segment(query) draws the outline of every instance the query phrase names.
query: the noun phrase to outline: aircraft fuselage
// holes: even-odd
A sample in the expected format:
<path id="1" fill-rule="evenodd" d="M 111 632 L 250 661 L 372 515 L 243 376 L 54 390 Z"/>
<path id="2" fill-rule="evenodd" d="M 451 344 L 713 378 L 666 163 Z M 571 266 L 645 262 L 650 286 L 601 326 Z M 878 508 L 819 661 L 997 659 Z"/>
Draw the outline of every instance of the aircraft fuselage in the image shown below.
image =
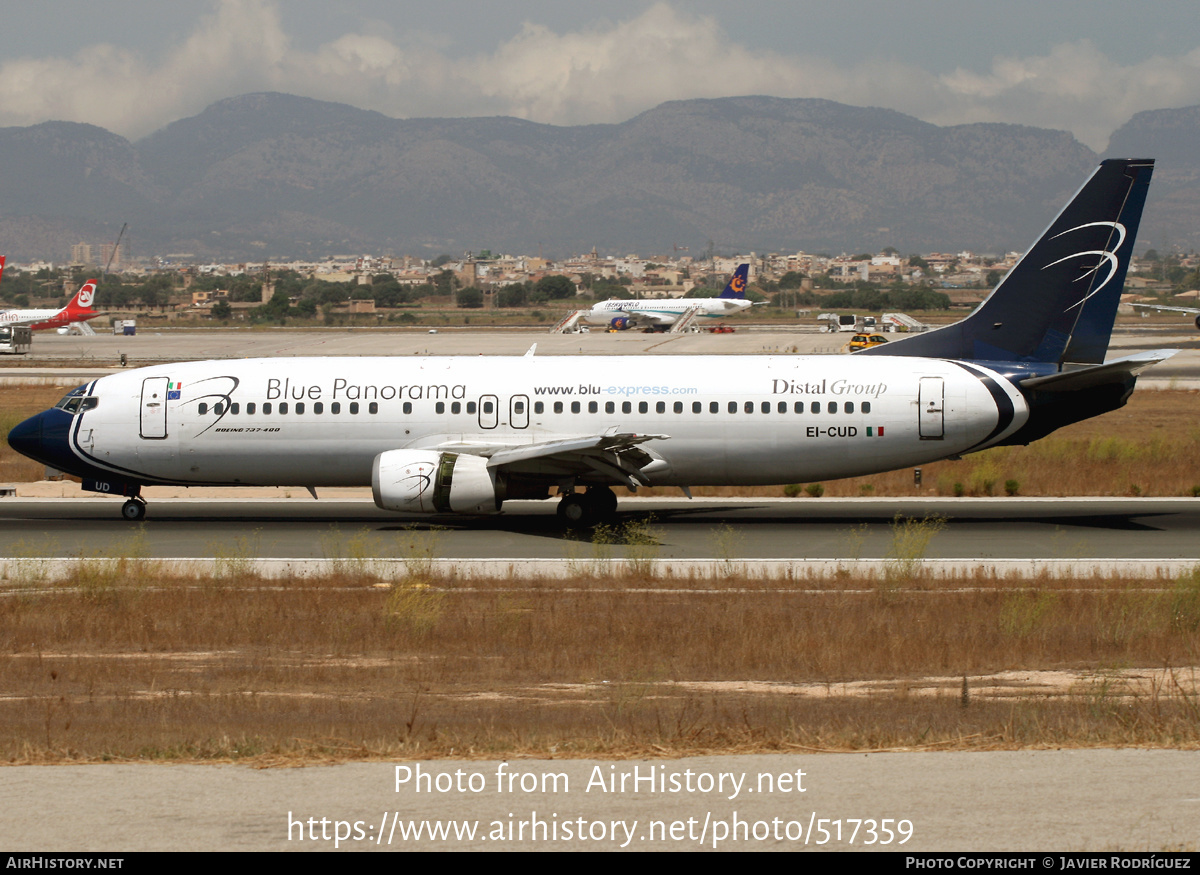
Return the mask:
<path id="1" fill-rule="evenodd" d="M 370 485 L 375 457 L 390 450 L 437 449 L 488 456 L 497 449 L 537 445 L 584 436 L 623 433 L 660 436 L 640 445 L 653 459 L 641 469 L 650 485 L 742 485 L 804 482 L 882 472 L 973 451 L 1002 440 L 1025 424 L 1029 411 L 1019 390 L 1003 377 L 982 367 L 932 359 L 786 356 L 739 357 L 524 357 L 259 359 L 171 364 L 107 376 L 88 385 L 74 411 L 59 405 L 13 430 L 14 447 L 52 466 L 82 477 L 139 484 L 347 486 Z M 516 475 L 552 483 L 558 475 L 554 458 L 509 466 Z"/>

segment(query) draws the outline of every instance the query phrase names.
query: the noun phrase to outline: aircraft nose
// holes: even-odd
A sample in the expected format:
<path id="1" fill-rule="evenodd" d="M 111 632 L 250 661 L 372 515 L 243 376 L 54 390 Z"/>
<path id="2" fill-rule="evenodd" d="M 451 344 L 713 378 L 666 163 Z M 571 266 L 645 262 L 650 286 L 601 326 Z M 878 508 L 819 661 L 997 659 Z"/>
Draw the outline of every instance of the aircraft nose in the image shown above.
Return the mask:
<path id="1" fill-rule="evenodd" d="M 38 414 L 14 426 L 7 435 L 7 442 L 11 448 L 28 457 L 36 458 L 42 445 L 42 423 L 44 414 Z"/>

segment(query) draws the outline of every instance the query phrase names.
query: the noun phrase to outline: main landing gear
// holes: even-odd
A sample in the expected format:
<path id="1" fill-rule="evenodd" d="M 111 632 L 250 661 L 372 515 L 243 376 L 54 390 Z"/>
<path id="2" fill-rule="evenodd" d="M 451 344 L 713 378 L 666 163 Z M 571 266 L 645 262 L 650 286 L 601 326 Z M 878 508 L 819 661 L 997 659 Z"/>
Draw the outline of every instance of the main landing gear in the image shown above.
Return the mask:
<path id="1" fill-rule="evenodd" d="M 146 511 L 146 504 L 140 497 L 127 500 L 122 507 L 121 512 L 124 519 L 131 521 L 139 521 L 144 519 Z"/>
<path id="2" fill-rule="evenodd" d="M 560 500 L 557 510 L 558 518 L 571 527 L 585 527 L 593 525 L 614 516 L 617 508 L 617 498 L 610 488 L 602 487 L 590 487 L 583 494 L 573 492 L 566 495 Z"/>

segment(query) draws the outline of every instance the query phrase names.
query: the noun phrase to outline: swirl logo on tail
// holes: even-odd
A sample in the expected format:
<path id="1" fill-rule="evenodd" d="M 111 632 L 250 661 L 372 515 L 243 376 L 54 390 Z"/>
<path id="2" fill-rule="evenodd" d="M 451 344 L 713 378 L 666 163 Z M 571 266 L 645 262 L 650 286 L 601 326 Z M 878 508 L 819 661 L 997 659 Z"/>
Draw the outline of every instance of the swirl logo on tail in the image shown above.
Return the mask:
<path id="1" fill-rule="evenodd" d="M 1043 270 L 1074 258 L 1085 256 L 1098 256 L 1101 260 L 1075 280 L 1076 282 L 1093 276 L 1103 266 L 1108 266 L 1108 271 L 1103 281 L 1077 302 L 1069 307 L 1067 311 L 1079 307 L 1105 287 L 1118 271 L 1118 260 L 1115 253 L 1121 248 L 1126 236 L 1126 229 L 1120 222 L 1099 221 L 1080 225 L 1057 234 L 1052 239 L 1056 239 L 1069 233 L 1091 227 L 1110 227 L 1118 232 L 1116 244 L 1110 249 L 1080 251 L 1064 257 L 1043 266 Z"/>

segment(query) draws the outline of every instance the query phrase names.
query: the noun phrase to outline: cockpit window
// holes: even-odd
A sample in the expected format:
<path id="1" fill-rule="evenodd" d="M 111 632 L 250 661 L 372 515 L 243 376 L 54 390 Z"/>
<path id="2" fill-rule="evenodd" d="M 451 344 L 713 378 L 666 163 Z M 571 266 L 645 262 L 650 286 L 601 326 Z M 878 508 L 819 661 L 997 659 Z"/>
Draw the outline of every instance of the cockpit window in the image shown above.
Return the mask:
<path id="1" fill-rule="evenodd" d="M 73 390 L 65 396 L 54 407 L 72 414 L 97 408 L 98 403 L 98 397 L 84 397 L 88 386 L 84 385 Z"/>
<path id="2" fill-rule="evenodd" d="M 85 395 L 88 386 L 84 385 L 76 388 L 63 397 L 55 406 L 57 408 L 67 410 L 72 413 L 79 408 L 79 399 Z"/>

